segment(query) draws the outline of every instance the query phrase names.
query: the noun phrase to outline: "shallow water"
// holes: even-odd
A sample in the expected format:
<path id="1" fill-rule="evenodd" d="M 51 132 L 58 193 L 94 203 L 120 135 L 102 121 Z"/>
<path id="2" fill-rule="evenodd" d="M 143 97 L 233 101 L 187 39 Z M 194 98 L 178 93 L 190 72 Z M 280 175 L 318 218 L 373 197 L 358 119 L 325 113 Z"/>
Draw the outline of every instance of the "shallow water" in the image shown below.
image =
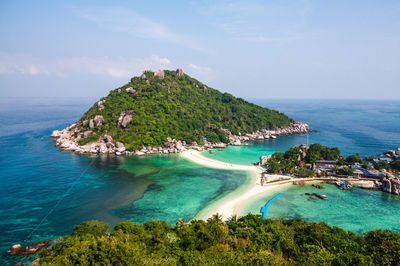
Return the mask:
<path id="1" fill-rule="evenodd" d="M 53 129 L 65 128 L 68 124 L 59 121 L 75 121 L 87 109 L 87 105 L 64 106 L 60 103 L 54 106 L 28 102 L 23 106 L 12 105 L 7 108 L 0 109 L 0 119 L 3 123 L 0 129 L 0 179 L 0 230 L 0 246 L 2 259 L 12 262 L 17 262 L 17 258 L 12 260 L 5 252 L 13 244 L 55 238 L 71 232 L 74 225 L 86 220 L 97 219 L 113 224 L 123 220 L 130 220 L 141 223 L 153 219 L 166 220 L 173 225 L 180 218 L 187 220 L 191 219 L 208 204 L 241 186 L 250 177 L 247 172 L 221 170 L 205 168 L 194 164 L 176 155 L 160 155 L 140 157 L 91 156 L 60 152 L 53 145 L 49 136 Z M 19 114 L 21 119 L 16 119 Z M 17 113 L 12 111 L 18 109 Z"/>
<path id="2" fill-rule="evenodd" d="M 281 192 L 285 192 L 285 194 L 278 198 L 269 206 L 267 216 L 269 218 L 301 218 L 307 221 L 318 222 L 324 222 L 332 226 L 337 226 L 343 229 L 361 233 L 378 229 L 390 229 L 396 232 L 400 233 L 400 196 L 390 194 L 378 191 L 372 191 L 355 188 L 349 191 L 341 190 L 334 185 L 322 184 L 323 189 L 317 189 L 308 184 L 304 186 L 296 186 L 292 185 L 286 186 L 269 193 L 244 207 L 243 214 L 252 213 L 259 214 L 261 206 L 262 206 L 275 195 Z M 313 193 L 328 195 L 328 200 L 323 200 L 305 195 L 305 193 Z"/>
<path id="3" fill-rule="evenodd" d="M 295 145 L 302 144 L 320 143 L 332 147 L 338 147 L 344 155 L 348 155 L 358 153 L 362 156 L 366 156 L 377 155 L 390 149 L 395 149 L 400 146 L 400 101 L 366 101 L 322 100 L 274 100 L 268 101 L 254 100 L 254 102 L 266 107 L 279 110 L 298 121 L 308 123 L 313 130 L 317 130 L 317 132 L 303 135 L 284 136 L 280 136 L 276 139 L 271 139 L 249 143 L 248 147 L 243 145 L 237 147 L 231 146 L 222 151 L 214 150 L 213 155 L 208 152 L 202 152 L 205 156 L 222 161 L 243 164 L 253 163 L 259 161 L 259 157 L 263 155 L 269 155 L 276 151 L 283 152 Z"/>
<path id="4" fill-rule="evenodd" d="M 0 238 L 1 260 L 17 263 L 4 253 L 13 244 L 58 237 L 71 232 L 74 225 L 90 219 L 99 219 L 113 224 L 119 221 L 127 219 L 137 222 L 144 222 L 151 219 L 161 219 L 173 224 L 179 218 L 188 220 L 194 217 L 201 209 L 239 187 L 250 177 L 248 172 L 209 169 L 194 164 L 176 155 L 162 155 L 142 157 L 86 156 L 60 152 L 53 145 L 49 137 L 53 129 L 62 129 L 78 119 L 93 103 L 93 99 L 8 99 L 0 98 L 0 227 L 1 231 Z M 362 154 L 372 155 L 400 145 L 399 137 L 400 127 L 399 119 L 400 104 L 354 102 L 344 114 L 342 110 L 347 103 L 331 103 L 330 109 L 325 110 L 324 105 L 318 102 L 293 105 L 291 102 L 270 102 L 267 106 L 273 106 L 301 121 L 310 123 L 311 127 L 320 131 L 309 135 L 310 143 L 318 141 L 327 145 L 338 146 L 346 152 L 351 153 L 358 151 Z M 365 213 L 354 210 L 353 216 L 335 217 L 341 213 L 314 212 L 313 205 L 296 214 L 309 220 L 323 221 L 357 231 L 369 229 L 376 225 L 386 228 L 394 228 L 398 223 L 392 218 L 387 219 L 382 215 L 398 216 L 398 200 L 388 201 L 387 197 L 397 198 L 380 192 L 364 192 L 371 193 L 372 202 L 367 196 L 360 196 L 359 203 L 365 206 L 387 208 L 390 213 L 381 213 L 382 223 L 368 219 L 357 227 L 346 227 L 346 221 L 352 223 Z M 245 164 L 257 161 L 259 156 L 278 151 L 282 151 L 294 145 L 306 142 L 306 136 L 287 136 L 272 140 L 249 144 L 249 147 L 229 147 L 225 151 L 207 155 L 219 160 Z M 280 217 L 290 217 L 294 212 L 287 206 L 280 207 Z M 316 111 L 326 114 L 326 120 L 316 115 Z"/>

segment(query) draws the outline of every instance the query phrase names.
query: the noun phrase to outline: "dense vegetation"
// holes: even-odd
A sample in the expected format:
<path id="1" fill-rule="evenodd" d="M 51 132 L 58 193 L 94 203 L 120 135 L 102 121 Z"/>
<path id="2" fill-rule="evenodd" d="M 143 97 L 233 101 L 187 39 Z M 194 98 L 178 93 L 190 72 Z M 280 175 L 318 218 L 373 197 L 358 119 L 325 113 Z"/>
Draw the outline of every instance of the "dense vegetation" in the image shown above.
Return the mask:
<path id="1" fill-rule="evenodd" d="M 342 158 L 342 157 L 338 148 L 330 148 L 317 143 L 310 145 L 309 149 L 306 150 L 299 147 L 294 147 L 283 153 L 280 152 L 274 153 L 267 163 L 270 172 L 275 173 L 289 173 L 304 177 L 307 176 L 313 176 L 316 174 L 309 168 L 311 164 L 320 159 L 329 160 L 334 160 L 336 161 Z M 299 155 L 303 150 L 305 154 L 304 158 L 299 159 Z"/>
<path id="2" fill-rule="evenodd" d="M 342 156 L 338 148 L 330 148 L 317 143 L 311 144 L 309 148 L 298 146 L 293 147 L 284 153 L 280 152 L 277 152 L 273 154 L 266 164 L 270 173 L 286 173 L 293 174 L 300 177 L 308 177 L 315 176 L 315 172 L 311 169 L 313 163 L 317 160 L 325 160 L 336 161 L 337 166 L 335 169 L 336 175 L 350 176 L 354 175 L 354 169 L 350 166 L 357 165 L 364 169 L 388 170 L 391 171 L 400 171 L 400 158 L 394 160 L 390 163 L 383 161 L 375 161 L 373 157 L 363 159 L 359 154 L 354 155 L 350 155 L 346 158 Z M 372 164 L 373 168 L 368 166 L 368 162 Z"/>
<path id="3" fill-rule="evenodd" d="M 390 163 L 390 168 L 394 169 L 395 170 L 400 171 L 400 158 L 399 158 L 395 160 Z"/>
<path id="4" fill-rule="evenodd" d="M 234 134 L 243 134 L 256 131 L 264 128 L 269 129 L 290 125 L 294 120 L 279 112 L 255 105 L 244 100 L 208 87 L 187 75 L 177 76 L 175 71 L 165 71 L 165 76 L 162 80 L 152 72 L 145 72 L 146 78 L 136 77 L 132 78 L 130 83 L 118 89 L 112 90 L 105 100 L 103 110 L 99 110 L 97 104 L 93 105 L 78 122 L 78 127 L 83 131 L 88 130 L 88 121 L 98 115 L 102 115 L 105 120 L 102 126 L 92 129 L 95 133 L 84 139 L 80 139 L 80 144 L 96 141 L 101 135 L 108 134 L 114 138 L 114 142 L 119 141 L 125 144 L 128 150 L 140 149 L 144 146 L 158 146 L 166 142 L 168 137 L 188 142 L 202 143 L 204 137 L 211 142 L 228 142 L 227 135 L 223 129 L 228 129 Z M 132 121 L 123 129 L 116 126 L 121 112 L 133 111 Z M 137 91 L 135 96 L 131 96 L 126 92 L 126 88 L 132 88 Z"/>
<path id="5" fill-rule="evenodd" d="M 72 235 L 64 237 L 63 241 L 40 254 L 40 263 L 46 265 L 152 265 L 156 264 L 163 265 L 289 265 L 297 264 L 302 265 L 400 265 L 400 235 L 388 230 L 371 231 L 363 235 L 348 232 L 336 227 L 330 227 L 323 223 L 310 223 L 300 220 L 273 219 L 263 220 L 259 215 L 249 215 L 236 219 L 234 216 L 231 222 L 222 222 L 217 214 L 207 221 L 191 221 L 188 225 L 179 220 L 176 226 L 171 226 L 162 221 L 149 221 L 142 225 L 127 222 L 123 222 L 116 225 L 110 235 L 106 233 L 109 225 L 97 221 L 87 222 L 75 227 Z"/>

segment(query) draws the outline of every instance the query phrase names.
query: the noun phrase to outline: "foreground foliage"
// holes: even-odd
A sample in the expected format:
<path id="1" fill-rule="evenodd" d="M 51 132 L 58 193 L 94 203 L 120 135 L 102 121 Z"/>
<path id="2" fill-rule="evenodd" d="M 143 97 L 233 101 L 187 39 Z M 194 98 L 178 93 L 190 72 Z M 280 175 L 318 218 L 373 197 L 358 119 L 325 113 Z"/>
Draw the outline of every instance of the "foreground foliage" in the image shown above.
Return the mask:
<path id="1" fill-rule="evenodd" d="M 168 137 L 174 138 L 181 141 L 202 143 L 204 137 L 211 142 L 228 142 L 227 135 L 223 129 L 228 129 L 234 134 L 243 134 L 252 132 L 262 129 L 272 129 L 287 126 L 295 121 L 280 112 L 258 106 L 244 100 L 208 87 L 187 75 L 178 77 L 174 71 L 165 71 L 165 76 L 162 80 L 151 72 L 145 72 L 146 78 L 134 77 L 131 82 L 118 89 L 112 90 L 108 96 L 104 98 L 104 109 L 100 110 L 96 103 L 89 109 L 78 122 L 78 126 L 82 131 L 89 130 L 89 120 L 98 115 L 103 116 L 104 121 L 102 126 L 91 129 L 94 133 L 88 137 L 80 140 L 79 145 L 95 141 L 102 135 L 107 134 L 112 136 L 114 140 L 124 143 L 128 150 L 140 149 L 144 146 L 159 146 L 166 142 Z M 124 129 L 117 126 L 120 114 L 127 111 L 133 111 L 132 121 Z M 136 91 L 134 96 L 130 96 L 125 90 L 130 87 Z"/>
<path id="2" fill-rule="evenodd" d="M 171 226 L 163 221 L 150 221 L 142 225 L 127 222 L 123 222 L 116 225 L 110 234 L 105 234 L 104 228 L 109 226 L 96 222 L 88 222 L 74 228 L 74 233 L 70 236 L 66 236 L 62 242 L 55 245 L 52 249 L 43 251 L 40 255 L 40 263 L 46 265 L 91 265 L 95 264 L 108 265 L 136 265 L 141 264 L 151 265 L 155 264 L 168 265 L 244 265 L 291 265 L 295 264 L 304 265 L 400 265 L 400 235 L 388 230 L 371 231 L 363 235 L 348 232 L 336 227 L 330 227 L 323 223 L 310 223 L 300 220 L 273 219 L 263 220 L 259 215 L 248 215 L 225 223 L 220 220 L 220 216 L 216 215 L 207 221 L 192 221 L 188 225 L 179 220 L 176 226 Z"/>

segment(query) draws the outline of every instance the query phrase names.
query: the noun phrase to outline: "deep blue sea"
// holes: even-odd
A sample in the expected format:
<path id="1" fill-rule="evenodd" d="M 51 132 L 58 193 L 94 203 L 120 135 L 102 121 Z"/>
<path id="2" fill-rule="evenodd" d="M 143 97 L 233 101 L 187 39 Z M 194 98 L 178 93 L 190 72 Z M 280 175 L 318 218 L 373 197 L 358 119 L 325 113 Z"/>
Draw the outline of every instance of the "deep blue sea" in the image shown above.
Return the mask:
<path id="1" fill-rule="evenodd" d="M 49 136 L 54 129 L 61 129 L 76 121 L 97 99 L 82 99 L 74 98 L 64 99 L 0 98 L 0 231 L 0 243 L 1 261 L 6 262 L 16 262 L 20 259 L 12 259 L 5 253 L 10 245 L 58 237 L 71 232 L 74 225 L 86 220 L 99 219 L 114 224 L 119 221 L 127 219 L 141 223 L 151 219 L 161 219 L 173 224 L 179 218 L 190 220 L 205 206 L 239 187 L 247 180 L 248 176 L 246 172 L 209 169 L 191 163 L 175 155 L 161 155 L 142 157 L 86 156 L 60 152 L 54 146 Z M 299 121 L 305 122 L 318 132 L 302 136 L 279 137 L 275 140 L 252 143 L 245 152 L 243 147 L 223 151 L 224 156 L 217 158 L 244 164 L 257 161 L 260 155 L 284 150 L 296 144 L 319 142 L 326 145 L 338 147 L 346 154 L 357 153 L 366 156 L 378 154 L 389 149 L 400 147 L 400 101 L 333 101 L 311 100 L 252 100 L 260 105 L 279 110 Z M 376 197 L 381 197 L 381 192 L 376 192 Z"/>

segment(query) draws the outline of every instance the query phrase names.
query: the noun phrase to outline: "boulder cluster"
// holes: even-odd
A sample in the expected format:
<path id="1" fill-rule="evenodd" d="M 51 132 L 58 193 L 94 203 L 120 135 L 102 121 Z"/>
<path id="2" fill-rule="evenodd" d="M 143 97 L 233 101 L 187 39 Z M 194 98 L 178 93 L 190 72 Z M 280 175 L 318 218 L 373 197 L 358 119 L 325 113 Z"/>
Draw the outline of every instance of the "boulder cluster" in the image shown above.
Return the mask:
<path id="1" fill-rule="evenodd" d="M 126 128 L 128 123 L 130 123 L 132 119 L 133 113 L 135 112 L 131 111 L 126 111 L 128 112 L 124 112 L 120 113 L 120 115 L 118 119 L 118 124 L 116 125 L 120 128 Z"/>
<path id="2" fill-rule="evenodd" d="M 104 120 L 103 116 L 99 115 L 96 115 L 94 118 L 89 121 L 89 125 L 88 125 L 90 129 L 95 128 L 93 127 L 98 127 L 102 126 L 102 125 L 104 121 Z"/>
<path id="3" fill-rule="evenodd" d="M 127 88 L 125 90 L 128 94 L 130 97 L 135 98 L 136 94 L 136 90 L 131 87 Z"/>
<path id="4" fill-rule="evenodd" d="M 99 110 L 103 110 L 104 109 L 104 105 L 102 104 L 104 104 L 106 100 L 104 99 L 97 102 L 98 111 Z"/>
<path id="5" fill-rule="evenodd" d="M 381 179 L 381 189 L 382 191 L 398 195 L 400 195 L 400 180 L 398 177 L 394 177 L 394 176 L 388 173 L 387 172 L 387 177 Z"/>
<path id="6" fill-rule="evenodd" d="M 279 135 L 302 134 L 309 132 L 311 132 L 311 130 L 307 124 L 299 122 L 296 122 L 286 127 L 275 129 L 277 130 L 269 130 L 265 129 L 244 135 L 238 134 L 240 135 L 233 135 L 230 131 L 226 130 L 228 134 L 229 142 L 230 145 L 234 145 L 239 146 L 244 142 L 258 140 L 271 139 L 269 138 L 275 139 Z"/>
<path id="7" fill-rule="evenodd" d="M 96 141 L 79 146 L 78 141 L 82 138 L 86 138 L 94 133 L 91 129 L 80 133 L 75 124 L 73 124 L 62 131 L 54 130 L 51 136 L 55 141 L 55 145 L 59 147 L 61 151 L 66 151 L 81 154 L 104 154 L 127 155 L 134 155 L 138 156 L 150 154 L 156 154 L 179 153 L 185 150 L 193 149 L 200 151 L 211 148 L 224 148 L 229 144 L 221 143 L 213 143 L 205 141 L 204 145 L 200 145 L 194 142 L 189 145 L 179 140 L 168 138 L 166 143 L 162 146 L 154 147 L 142 147 L 142 149 L 134 151 L 128 151 L 123 143 L 113 141 L 112 136 L 105 135 L 101 137 Z M 228 133 L 230 145 L 241 145 L 243 141 L 247 141 L 270 138 L 272 136 L 292 134 L 303 133 L 309 132 L 310 130 L 307 124 L 300 123 L 296 123 L 288 127 L 275 130 L 262 130 L 252 134 L 248 134 L 244 136 L 231 134 L 228 130 L 224 130 Z M 127 124 L 132 120 L 133 111 L 127 111 L 120 114 L 118 121 L 118 127 L 122 128 L 126 128 Z M 104 119 L 100 114 L 89 121 L 89 128 L 98 127 L 102 126 Z M 88 121 L 83 121 L 84 125 Z"/>
<path id="8" fill-rule="evenodd" d="M 164 70 L 160 70 L 156 72 L 154 72 L 154 76 L 157 77 L 161 78 L 159 79 L 164 79 L 165 75 Z"/>
<path id="9" fill-rule="evenodd" d="M 386 152 L 383 153 L 383 155 L 389 158 L 394 159 L 398 157 L 399 155 L 400 157 L 400 147 L 395 150 L 390 150 Z"/>
<path id="10" fill-rule="evenodd" d="M 51 242 L 51 240 L 44 240 L 40 242 L 34 242 L 25 247 L 21 246 L 23 245 L 17 244 L 13 245 L 8 252 L 11 255 L 28 255 L 37 253 L 40 250 L 45 247 L 49 246 Z"/>

